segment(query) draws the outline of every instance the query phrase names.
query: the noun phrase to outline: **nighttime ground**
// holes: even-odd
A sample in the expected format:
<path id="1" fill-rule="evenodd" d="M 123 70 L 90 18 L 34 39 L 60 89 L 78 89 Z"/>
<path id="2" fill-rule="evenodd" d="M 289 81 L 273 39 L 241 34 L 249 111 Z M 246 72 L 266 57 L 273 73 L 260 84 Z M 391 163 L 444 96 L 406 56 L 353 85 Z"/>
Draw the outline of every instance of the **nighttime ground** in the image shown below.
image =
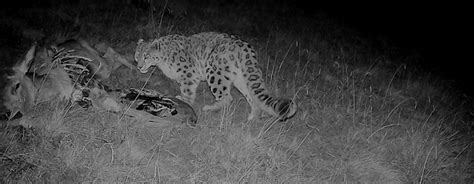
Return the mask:
<path id="1" fill-rule="evenodd" d="M 289 120 L 279 121 L 267 114 L 254 121 L 247 121 L 250 107 L 245 98 L 236 88 L 232 89 L 233 102 L 217 112 L 202 111 L 203 107 L 215 101 L 205 81 L 198 86 L 195 104 L 190 105 L 199 117 L 195 128 L 180 123 L 170 124 L 151 123 L 103 110 L 82 107 L 66 101 L 55 99 L 33 105 L 28 112 L 9 120 L 2 118 L 0 128 L 0 183 L 473 183 L 473 93 L 469 88 L 468 66 L 463 57 L 463 48 L 458 44 L 463 42 L 462 11 L 446 16 L 437 12 L 445 12 L 452 7 L 442 5 L 432 8 L 416 5 L 395 4 L 391 5 L 376 4 L 374 8 L 364 4 L 323 3 L 318 6 L 308 3 L 291 3 L 279 0 L 250 1 L 184 0 L 167 1 L 125 0 L 69 0 L 59 1 L 24 2 L 18 5 L 2 6 L 0 14 L 0 34 L 1 90 L 5 95 L 16 62 L 21 61 L 33 43 L 37 43 L 38 51 L 71 39 L 82 39 L 98 50 L 105 44 L 113 49 L 130 63 L 136 65 L 133 57 L 139 38 L 149 40 L 172 34 L 192 35 L 203 32 L 219 32 L 235 35 L 251 44 L 257 53 L 258 64 L 267 88 L 274 96 L 293 100 L 297 105 L 297 114 Z M 141 73 L 136 69 L 119 66 L 103 83 L 115 89 L 136 88 L 153 89 L 163 94 L 173 96 L 180 94 L 178 83 L 169 79 L 157 68 L 146 74 Z M 36 55 L 30 70 L 43 61 Z M 2 95 L 1 104 L 7 102 Z"/>

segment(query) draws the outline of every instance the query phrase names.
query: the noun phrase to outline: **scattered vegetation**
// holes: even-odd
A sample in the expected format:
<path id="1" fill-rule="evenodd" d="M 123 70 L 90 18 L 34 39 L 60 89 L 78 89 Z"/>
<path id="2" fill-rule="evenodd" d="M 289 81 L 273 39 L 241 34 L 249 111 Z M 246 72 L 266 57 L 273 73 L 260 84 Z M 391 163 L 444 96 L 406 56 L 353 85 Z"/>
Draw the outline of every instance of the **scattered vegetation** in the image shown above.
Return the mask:
<path id="1" fill-rule="evenodd" d="M 31 127 L 10 126 L 3 121 L 0 130 L 0 177 L 3 183 L 71 182 L 116 183 L 146 182 L 161 183 L 467 183 L 473 183 L 473 145 L 472 102 L 470 98 L 462 95 L 447 82 L 418 67 L 422 57 L 395 47 L 388 42 L 362 36 L 355 30 L 344 26 L 322 14 L 308 15 L 287 3 L 278 1 L 231 1 L 226 3 L 212 0 L 200 1 L 150 1 L 131 0 L 113 1 L 68 0 L 64 1 L 37 1 L 20 9 L 7 8 L 0 13 L 0 22 L 10 25 L 21 32 L 25 38 L 38 41 L 43 45 L 57 43 L 69 38 L 84 38 L 92 43 L 105 42 L 132 61 L 136 41 L 140 38 L 152 38 L 173 33 L 190 34 L 206 31 L 224 32 L 238 35 L 252 44 L 257 50 L 261 67 L 270 90 L 276 95 L 293 98 L 299 104 L 299 113 L 288 122 L 279 122 L 267 117 L 259 122 L 246 122 L 248 107 L 243 97 L 234 89 L 234 103 L 217 113 L 200 112 L 201 107 L 212 102 L 213 98 L 206 85 L 202 82 L 194 107 L 199 115 L 198 127 L 191 129 L 185 126 L 159 127 L 115 114 L 84 109 L 64 102 L 52 102 L 38 105 L 33 113 L 24 116 L 20 123 Z M 167 79 L 157 70 L 152 75 L 121 68 L 106 82 L 113 87 L 147 87 L 172 95 L 178 94 L 178 85 Z"/>

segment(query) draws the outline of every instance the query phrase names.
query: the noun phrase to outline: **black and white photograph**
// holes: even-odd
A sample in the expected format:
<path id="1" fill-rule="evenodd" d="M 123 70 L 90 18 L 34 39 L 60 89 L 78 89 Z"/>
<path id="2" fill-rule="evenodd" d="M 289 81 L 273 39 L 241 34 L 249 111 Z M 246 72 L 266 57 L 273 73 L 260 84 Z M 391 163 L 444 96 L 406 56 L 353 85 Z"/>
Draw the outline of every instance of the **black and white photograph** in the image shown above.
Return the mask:
<path id="1" fill-rule="evenodd" d="M 191 183 L 301 184 L 358 183 L 397 184 L 474 183 L 474 95 L 471 47 L 472 22 L 470 6 L 459 2 L 366 1 L 204 0 L 20 0 L 0 2 L 0 183 Z"/>

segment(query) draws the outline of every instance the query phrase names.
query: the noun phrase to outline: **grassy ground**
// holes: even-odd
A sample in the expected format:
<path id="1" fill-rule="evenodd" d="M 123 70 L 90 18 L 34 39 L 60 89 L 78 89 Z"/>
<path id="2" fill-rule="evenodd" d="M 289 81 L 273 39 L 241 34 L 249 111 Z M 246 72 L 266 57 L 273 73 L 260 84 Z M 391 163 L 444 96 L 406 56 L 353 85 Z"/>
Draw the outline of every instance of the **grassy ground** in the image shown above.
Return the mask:
<path id="1" fill-rule="evenodd" d="M 70 38 L 84 38 L 92 43 L 107 42 L 120 53 L 131 59 L 137 38 L 152 38 L 173 33 L 192 34 L 205 31 L 214 31 L 235 34 L 248 41 L 256 48 L 267 85 L 275 95 L 294 99 L 298 105 L 298 115 L 284 123 L 267 118 L 259 122 L 247 122 L 248 104 L 237 91 L 233 89 L 234 103 L 219 112 L 201 112 L 202 105 L 214 102 L 206 85 L 202 82 L 194 107 L 199 115 L 198 126 L 193 129 L 180 125 L 164 127 L 120 117 L 115 114 L 84 109 L 62 102 L 53 102 L 38 105 L 34 113 L 26 116 L 22 121 L 34 128 L 13 127 L 2 124 L 0 131 L 0 175 L 3 183 L 30 182 L 60 182 L 126 183 L 135 182 L 172 183 L 473 183 L 472 108 L 470 98 L 461 96 L 448 83 L 418 67 L 419 55 L 398 49 L 385 40 L 367 37 L 323 15 L 305 15 L 287 4 L 273 4 L 277 9 L 269 9 L 266 1 L 222 4 L 217 1 L 207 1 L 201 4 L 182 0 L 170 2 L 153 1 L 151 10 L 133 1 L 72 1 L 60 4 L 52 2 L 47 5 L 34 4 L 19 11 L 4 11 L 3 21 L 13 24 L 29 38 L 40 40 L 42 44 L 50 44 Z M 167 94 L 178 94 L 178 85 L 167 79 L 157 70 L 151 76 L 119 67 L 107 83 L 115 87 L 140 87 L 147 83 L 147 88 L 152 88 Z"/>

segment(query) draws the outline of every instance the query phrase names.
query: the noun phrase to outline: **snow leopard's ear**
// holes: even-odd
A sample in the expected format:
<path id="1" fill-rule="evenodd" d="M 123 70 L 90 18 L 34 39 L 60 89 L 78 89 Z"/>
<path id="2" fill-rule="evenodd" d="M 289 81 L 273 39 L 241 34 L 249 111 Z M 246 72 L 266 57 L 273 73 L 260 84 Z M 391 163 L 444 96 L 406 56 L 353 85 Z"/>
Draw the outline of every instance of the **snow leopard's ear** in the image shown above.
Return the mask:
<path id="1" fill-rule="evenodd" d="M 160 50 L 159 44 L 158 43 L 154 43 L 152 46 L 153 49 Z"/>
<path id="2" fill-rule="evenodd" d="M 151 48 L 159 51 L 161 50 L 160 43 L 159 44 L 158 40 L 154 40 L 151 44 Z"/>

